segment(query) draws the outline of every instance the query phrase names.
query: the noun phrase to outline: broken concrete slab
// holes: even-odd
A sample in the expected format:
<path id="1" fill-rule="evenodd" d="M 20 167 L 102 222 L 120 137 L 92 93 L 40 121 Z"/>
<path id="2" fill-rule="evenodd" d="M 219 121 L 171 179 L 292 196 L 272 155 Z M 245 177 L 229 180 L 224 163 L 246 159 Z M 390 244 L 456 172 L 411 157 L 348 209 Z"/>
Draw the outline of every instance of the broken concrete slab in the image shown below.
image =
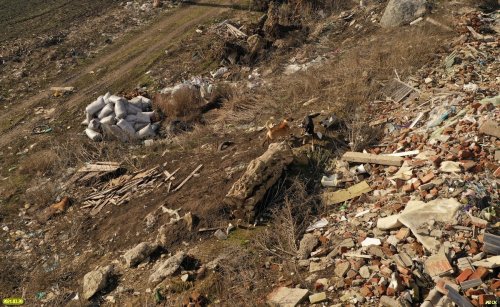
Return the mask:
<path id="1" fill-rule="evenodd" d="M 325 292 L 321 292 L 321 293 L 314 294 L 310 296 L 309 297 L 309 302 L 312 304 L 314 304 L 322 302 L 327 300 L 327 297 Z"/>
<path id="2" fill-rule="evenodd" d="M 300 302 L 304 300 L 307 295 L 310 292 L 306 289 L 294 288 L 280 287 L 271 292 L 267 297 L 267 301 L 271 306 L 282 307 L 293 307 L 297 306 Z"/>
<path id="3" fill-rule="evenodd" d="M 497 255 L 497 256 L 490 257 L 483 260 L 476 261 L 472 263 L 473 266 L 478 267 L 483 267 L 487 268 L 492 269 L 499 267 L 500 267 L 500 256 Z"/>
<path id="4" fill-rule="evenodd" d="M 479 128 L 479 132 L 483 134 L 484 134 L 497 137 L 498 138 L 500 138 L 500 125 L 493 120 L 486 120 Z"/>
<path id="5" fill-rule="evenodd" d="M 401 213 L 391 216 L 379 219 L 377 222 L 377 227 L 381 229 L 392 229 L 390 228 L 380 228 L 383 227 L 390 227 L 395 228 L 402 224 L 409 228 L 420 243 L 428 250 L 432 252 L 436 252 L 439 250 L 440 242 L 435 238 L 427 234 L 423 234 L 417 230 L 422 226 L 432 220 L 446 223 L 454 220 L 458 211 L 463 205 L 454 198 L 447 199 L 436 199 L 426 203 L 425 202 L 412 200 L 408 202 L 405 208 Z"/>
<path id="6" fill-rule="evenodd" d="M 107 285 L 109 277 L 112 275 L 114 268 L 113 264 L 108 266 L 102 267 L 97 268 L 97 269 L 86 274 L 83 279 L 83 290 L 82 295 L 83 299 L 88 300 L 94 296 L 98 292 L 105 288 Z"/>

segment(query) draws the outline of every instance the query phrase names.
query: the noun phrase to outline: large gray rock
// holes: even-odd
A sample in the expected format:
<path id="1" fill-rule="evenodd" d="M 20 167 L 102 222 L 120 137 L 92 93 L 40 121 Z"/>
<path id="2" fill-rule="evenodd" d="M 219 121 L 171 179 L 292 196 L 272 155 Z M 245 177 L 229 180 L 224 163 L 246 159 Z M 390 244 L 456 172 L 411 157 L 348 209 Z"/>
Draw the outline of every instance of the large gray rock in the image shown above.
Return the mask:
<path id="1" fill-rule="evenodd" d="M 250 162 L 245 172 L 238 181 L 235 182 L 225 197 L 224 202 L 232 207 L 234 216 L 243 219 L 247 218 L 248 220 L 253 221 L 256 214 L 261 209 L 261 202 L 267 192 L 280 178 L 286 166 L 290 164 L 293 160 L 293 153 L 290 147 L 284 143 L 274 143 L 270 144 L 268 149 L 264 154 Z"/>
<path id="2" fill-rule="evenodd" d="M 318 238 L 312 234 L 307 233 L 309 234 L 305 234 L 303 238 L 300 242 L 299 249 L 297 254 L 298 254 L 299 259 L 303 260 L 309 258 L 310 253 L 311 253 L 318 244 L 319 242 Z"/>
<path id="3" fill-rule="evenodd" d="M 400 25 L 408 24 L 412 21 L 425 14 L 426 10 L 426 0 L 390 0 L 380 21 L 381 26 L 386 28 L 393 27 L 402 26 Z"/>
<path id="4" fill-rule="evenodd" d="M 135 266 L 139 264 L 147 258 L 152 253 L 158 248 L 158 245 L 147 242 L 143 242 L 126 252 L 123 256 L 125 263 L 127 267 L 131 267 Z"/>
<path id="5" fill-rule="evenodd" d="M 152 275 L 150 276 L 149 281 L 150 283 L 155 285 L 159 283 L 169 276 L 173 275 L 179 268 L 186 255 L 181 251 L 164 261 Z"/>
<path id="6" fill-rule="evenodd" d="M 113 265 L 109 265 L 104 267 L 100 267 L 95 270 L 88 273 L 84 276 L 83 283 L 83 291 L 82 295 L 84 299 L 88 300 L 93 296 L 99 291 L 105 288 L 108 282 L 109 277 L 110 277 L 113 271 Z"/>

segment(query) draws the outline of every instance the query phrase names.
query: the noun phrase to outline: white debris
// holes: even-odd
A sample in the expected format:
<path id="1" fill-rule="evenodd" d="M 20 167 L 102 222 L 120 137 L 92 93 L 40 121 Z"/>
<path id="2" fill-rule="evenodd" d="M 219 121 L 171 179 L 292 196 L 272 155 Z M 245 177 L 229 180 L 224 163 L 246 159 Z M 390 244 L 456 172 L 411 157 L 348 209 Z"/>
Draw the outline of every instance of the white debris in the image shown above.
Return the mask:
<path id="1" fill-rule="evenodd" d="M 108 93 L 100 97 L 86 107 L 85 112 L 86 119 L 81 123 L 87 127 L 85 133 L 89 138 L 95 141 L 102 141 L 104 137 L 108 138 L 111 134 L 115 136 L 119 135 L 118 140 L 127 141 L 137 139 L 150 139 L 155 137 L 158 129 L 159 125 L 154 123 L 155 113 L 151 111 L 151 100 L 142 96 L 137 96 L 129 101 L 123 97 L 112 95 Z M 115 131 L 117 129 L 123 132 Z"/>

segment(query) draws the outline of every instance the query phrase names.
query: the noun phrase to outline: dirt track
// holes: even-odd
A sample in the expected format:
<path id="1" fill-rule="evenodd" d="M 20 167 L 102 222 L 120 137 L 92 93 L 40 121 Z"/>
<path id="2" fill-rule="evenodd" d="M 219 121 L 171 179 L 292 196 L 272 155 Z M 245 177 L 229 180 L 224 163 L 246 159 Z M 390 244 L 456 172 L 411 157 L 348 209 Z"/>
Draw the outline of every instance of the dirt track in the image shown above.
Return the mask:
<path id="1" fill-rule="evenodd" d="M 208 1 L 201 1 L 197 3 L 186 4 L 165 14 L 157 21 L 141 32 L 137 32 L 132 36 L 128 35 L 116 43 L 120 46 L 106 50 L 94 61 L 87 66 L 78 68 L 68 76 L 61 78 L 52 84 L 56 86 L 64 85 L 77 87 L 77 92 L 64 105 L 67 110 L 79 105 L 108 90 L 121 90 L 120 84 L 130 83 L 148 70 L 152 58 L 162 53 L 181 38 L 189 31 L 194 31 L 194 27 L 205 22 L 229 9 L 231 5 L 226 5 L 227 1 L 213 5 Z M 2 131 L 2 137 L 0 141 L 0 147 L 4 147 L 32 127 L 37 118 L 29 117 L 33 108 L 49 95 L 47 89 L 19 104 L 0 116 L 0 122 L 5 122 L 13 118 L 21 118 L 18 123 L 22 121 L 22 126 L 12 125 L 6 131 Z M 91 76 L 90 73 L 100 68 L 104 70 L 102 74 Z M 15 126 L 19 129 L 11 129 Z"/>

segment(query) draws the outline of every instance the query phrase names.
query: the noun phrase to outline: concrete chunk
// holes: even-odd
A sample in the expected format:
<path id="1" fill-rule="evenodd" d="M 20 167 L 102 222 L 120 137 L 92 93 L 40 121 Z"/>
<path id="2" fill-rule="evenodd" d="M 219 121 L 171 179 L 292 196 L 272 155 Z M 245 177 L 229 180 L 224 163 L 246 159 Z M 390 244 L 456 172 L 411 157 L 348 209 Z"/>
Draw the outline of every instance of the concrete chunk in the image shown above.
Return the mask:
<path id="1" fill-rule="evenodd" d="M 267 297 L 267 301 L 271 306 L 288 307 L 294 307 L 298 305 L 307 295 L 309 291 L 306 289 L 294 288 L 280 287 L 271 292 Z"/>
<path id="2" fill-rule="evenodd" d="M 479 131 L 480 133 L 489 135 L 494 136 L 498 138 L 500 138 L 500 127 L 495 121 L 491 120 L 487 120 L 479 127 Z"/>

